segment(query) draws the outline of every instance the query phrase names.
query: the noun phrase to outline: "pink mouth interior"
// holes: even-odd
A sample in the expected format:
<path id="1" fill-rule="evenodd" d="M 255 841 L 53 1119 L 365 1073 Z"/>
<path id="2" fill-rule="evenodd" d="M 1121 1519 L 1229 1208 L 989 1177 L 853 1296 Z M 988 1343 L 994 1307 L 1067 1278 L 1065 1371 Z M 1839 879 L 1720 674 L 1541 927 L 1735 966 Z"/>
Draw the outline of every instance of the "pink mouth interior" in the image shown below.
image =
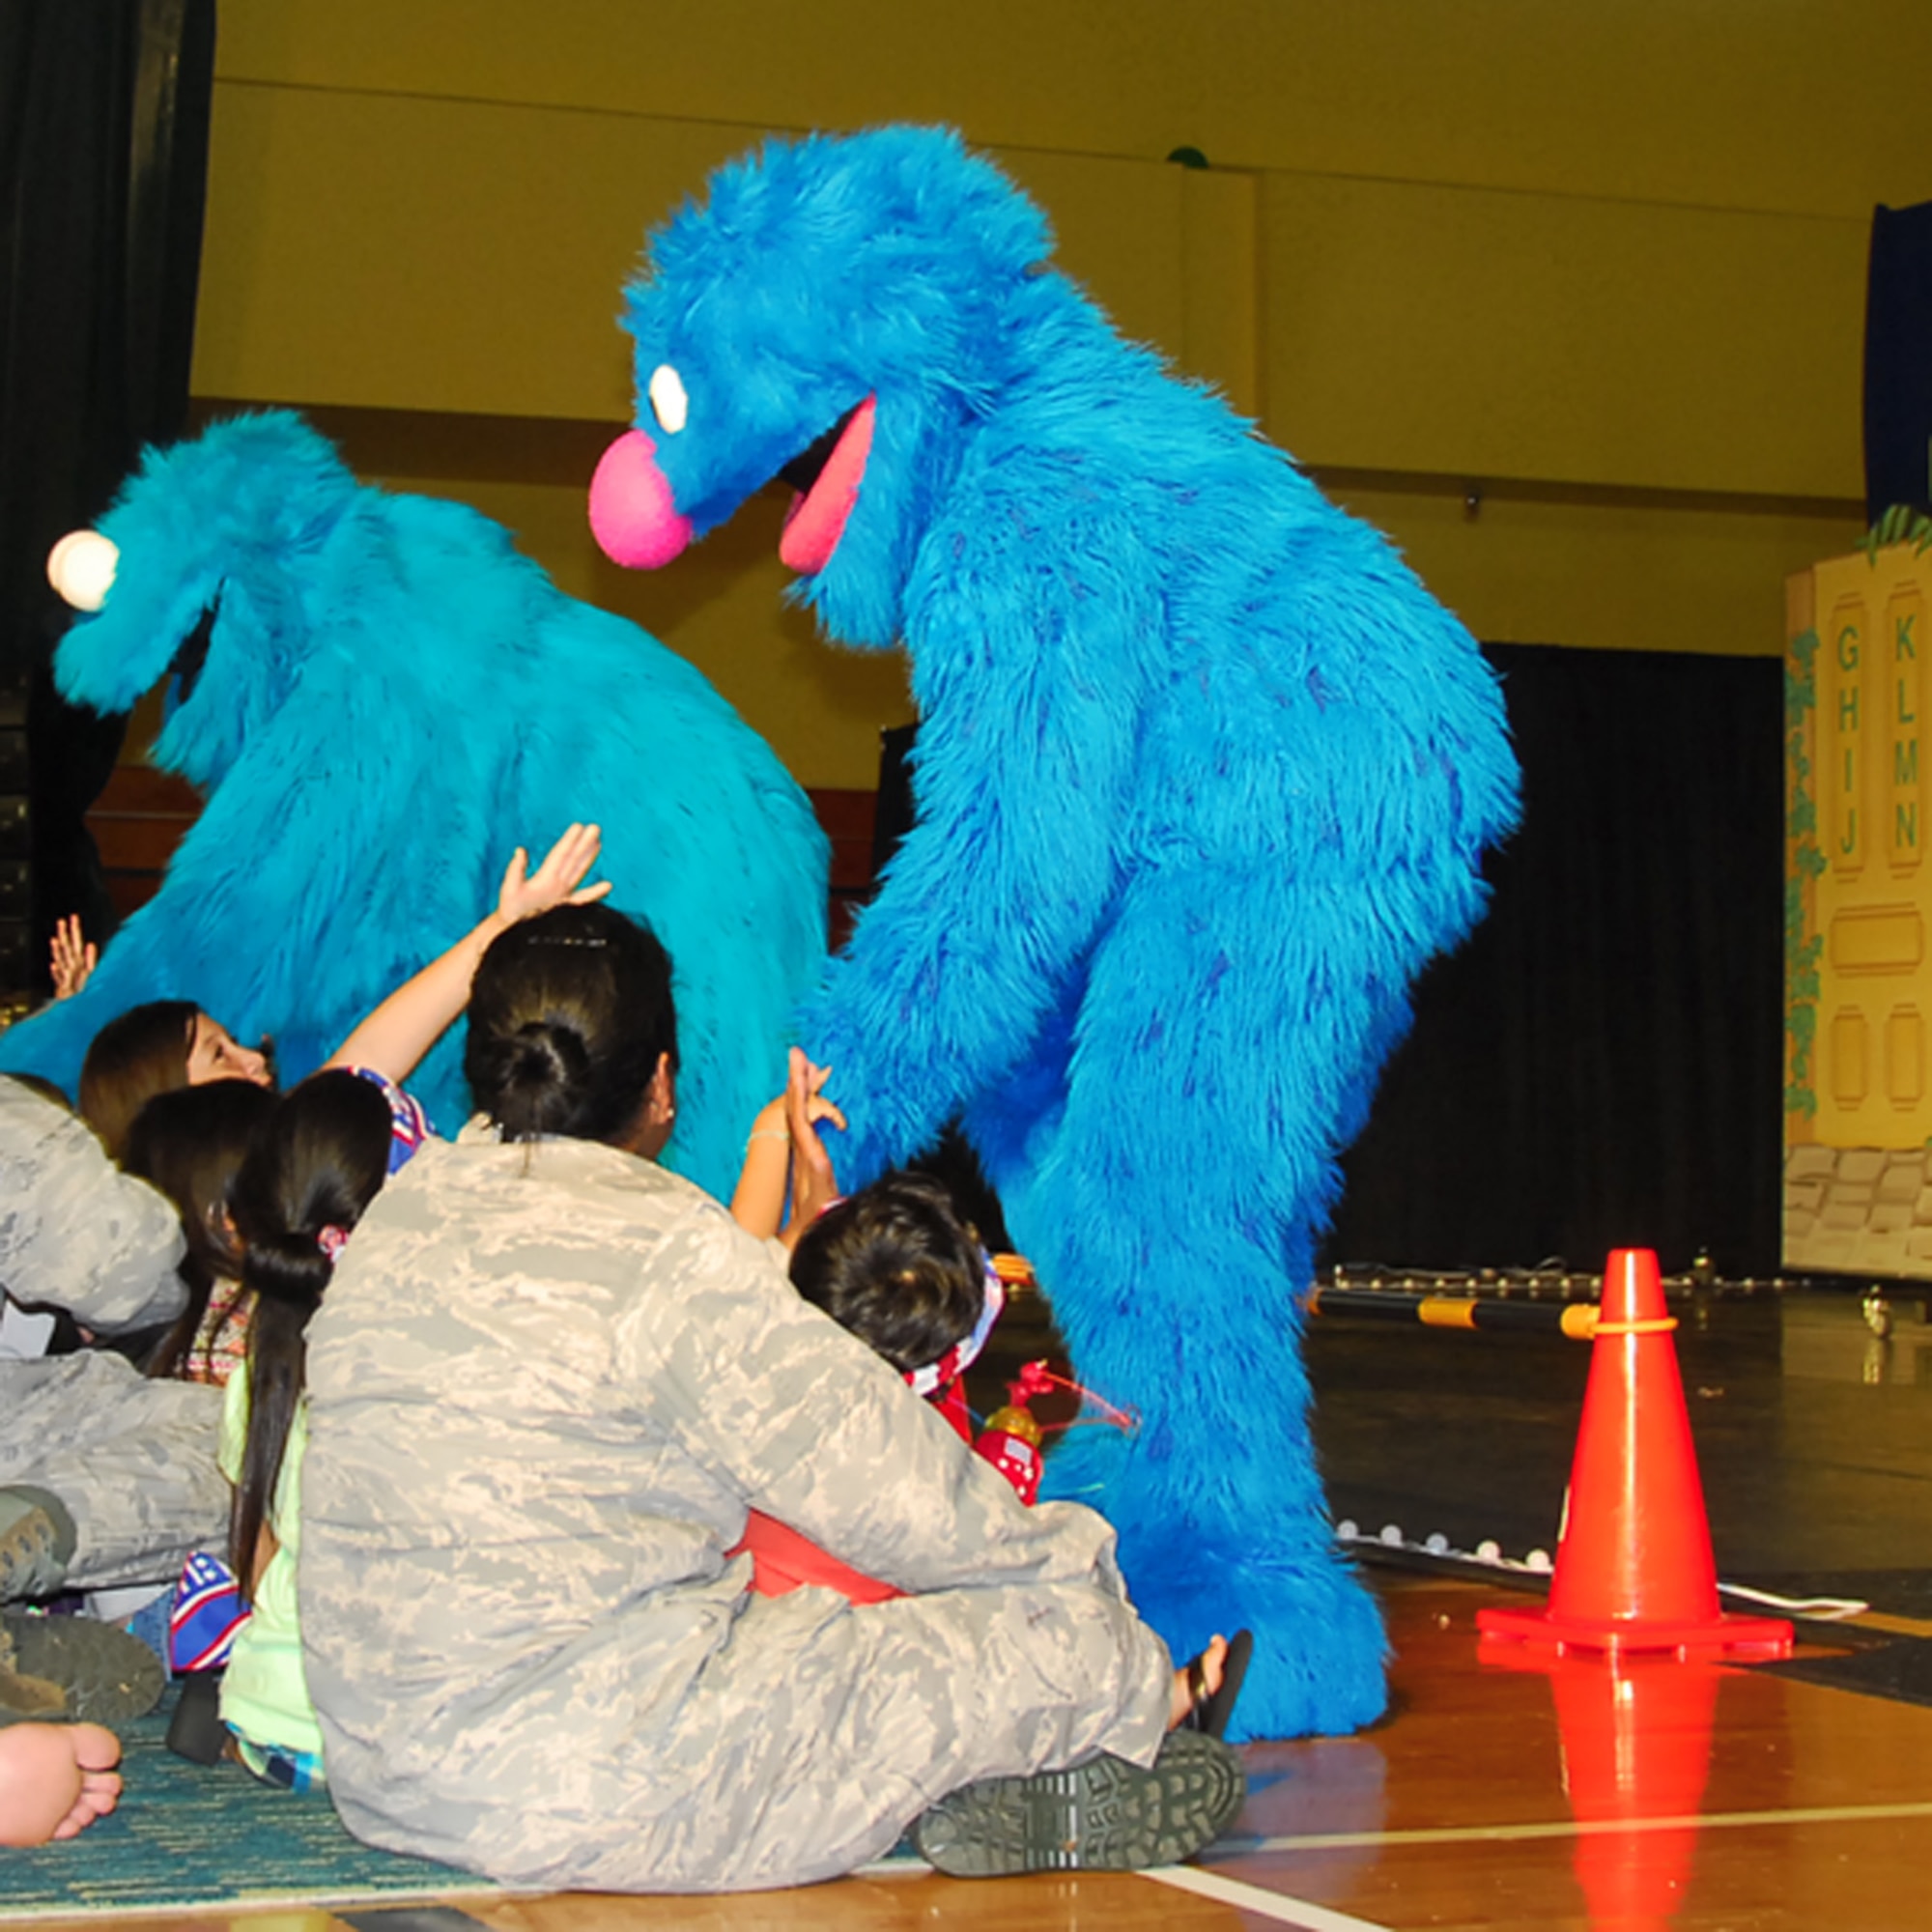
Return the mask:
<path id="1" fill-rule="evenodd" d="M 843 532 L 856 500 L 869 454 L 877 398 L 868 396 L 854 413 L 810 492 L 796 499 L 788 512 L 779 553 L 786 567 L 803 574 L 816 573 L 829 561 Z"/>

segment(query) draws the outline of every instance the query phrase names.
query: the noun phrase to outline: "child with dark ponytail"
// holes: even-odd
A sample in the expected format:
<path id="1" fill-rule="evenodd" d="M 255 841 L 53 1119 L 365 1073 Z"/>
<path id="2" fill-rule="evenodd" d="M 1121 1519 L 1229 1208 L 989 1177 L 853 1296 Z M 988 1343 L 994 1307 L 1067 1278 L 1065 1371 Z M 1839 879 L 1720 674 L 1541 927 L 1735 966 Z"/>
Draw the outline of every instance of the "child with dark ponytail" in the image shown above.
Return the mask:
<path id="1" fill-rule="evenodd" d="M 251 1595 L 254 1613 L 238 1634 L 221 1690 L 221 1713 L 244 1764 L 268 1780 L 305 1790 L 321 1782 L 320 1739 L 302 1677 L 295 1588 L 298 1538 L 300 1468 L 306 1435 L 302 1402 L 306 1329 L 328 1285 L 341 1247 L 389 1173 L 421 1143 L 412 1100 L 379 1075 L 338 1068 L 318 1073 L 285 1095 L 242 1164 L 231 1192 L 231 1211 L 243 1253 L 242 1280 L 256 1298 L 244 1374 L 233 1378 L 222 1429 L 221 1463 L 235 1489 L 229 1549 L 231 1566 Z"/>
<path id="2" fill-rule="evenodd" d="M 358 1027 L 326 1067 L 281 1097 L 251 1145 L 229 1192 L 229 1209 L 242 1252 L 242 1278 L 254 1302 L 245 1371 L 228 1381 L 220 1458 L 234 1490 L 229 1560 L 253 1608 L 236 1636 L 220 1693 L 220 1712 L 241 1761 L 264 1780 L 299 1791 L 323 1784 L 322 1743 L 303 1676 L 296 1587 L 305 1416 L 306 1333 L 351 1234 L 384 1183 L 431 1137 L 421 1107 L 398 1085 L 467 1004 L 476 966 L 491 941 L 515 923 L 555 906 L 600 899 L 610 885 L 575 890 L 599 855 L 598 828 L 573 825 L 530 876 L 520 850 L 505 875 L 496 911 L 465 939 L 391 996 Z"/>

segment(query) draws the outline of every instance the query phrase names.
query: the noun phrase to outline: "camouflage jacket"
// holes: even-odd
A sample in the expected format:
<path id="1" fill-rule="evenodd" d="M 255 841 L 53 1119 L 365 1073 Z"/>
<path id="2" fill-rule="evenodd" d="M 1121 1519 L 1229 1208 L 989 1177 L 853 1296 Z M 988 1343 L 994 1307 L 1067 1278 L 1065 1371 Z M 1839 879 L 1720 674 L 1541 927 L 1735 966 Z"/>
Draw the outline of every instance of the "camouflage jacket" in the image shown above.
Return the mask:
<path id="1" fill-rule="evenodd" d="M 406 1842 L 445 1854 L 458 1818 L 488 1802 L 510 1758 L 519 1789 L 600 1804 L 593 1767 L 646 1760 L 745 1605 L 751 1561 L 726 1557 L 755 1505 L 860 1570 L 915 1593 L 980 1584 L 1084 1582 L 1120 1596 L 1111 1527 L 1079 1505 L 1023 1506 L 1009 1484 L 869 1350 L 796 1295 L 770 1252 L 696 1187 L 651 1163 L 599 1145 L 562 1140 L 533 1145 L 431 1144 L 383 1191 L 349 1242 L 307 1342 L 311 1439 L 304 1473 L 301 1605 L 309 1687 L 324 1727 L 331 1791 L 358 1832 L 377 1817 L 416 1821 Z"/>
<path id="2" fill-rule="evenodd" d="M 116 1168 L 83 1120 L 13 1079 L 0 1077 L 0 1285 L 17 1303 L 65 1307 L 87 1328 L 113 1334 L 171 1321 L 185 1305 L 185 1290 L 175 1269 L 184 1249 L 178 1214 L 162 1194 Z"/>

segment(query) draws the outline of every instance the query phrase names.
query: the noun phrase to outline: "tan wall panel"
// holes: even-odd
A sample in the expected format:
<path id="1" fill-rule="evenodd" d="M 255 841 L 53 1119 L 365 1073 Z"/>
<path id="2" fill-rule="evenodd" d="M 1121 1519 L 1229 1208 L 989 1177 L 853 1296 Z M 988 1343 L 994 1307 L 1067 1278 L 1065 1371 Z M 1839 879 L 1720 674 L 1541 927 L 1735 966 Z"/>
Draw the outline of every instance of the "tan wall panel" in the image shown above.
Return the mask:
<path id="1" fill-rule="evenodd" d="M 1748 655 L 1778 655 L 1783 638 L 1783 582 L 1820 556 L 1840 554 L 1861 534 L 1861 515 L 1645 500 L 1593 502 L 1491 492 L 1471 509 L 1462 490 L 1406 488 L 1342 477 L 1327 481 L 1330 496 L 1391 535 L 1431 589 L 1483 640 Z"/>
<path id="2" fill-rule="evenodd" d="M 1191 169 L 1183 171 L 1182 295 L 1184 305 L 1179 359 L 1185 371 L 1214 383 L 1238 412 L 1256 418 L 1261 411 L 1259 245 L 1259 178 L 1251 175 Z"/>
<path id="3" fill-rule="evenodd" d="M 327 405 L 618 421 L 630 415 L 629 348 L 614 320 L 647 231 L 702 185 L 715 165 L 755 144 L 759 130 L 471 102 L 222 84 L 217 94 L 194 383 L 197 394 Z M 1052 213 L 1064 269 L 1087 285 L 1125 331 L 1179 357 L 1186 347 L 1184 171 L 1170 164 L 1036 154 L 1010 157 L 1008 168 Z M 1223 263 L 1228 289 L 1207 281 L 1196 298 L 1210 314 L 1243 298 L 1239 275 L 1253 276 L 1222 195 L 1195 193 L 1210 232 L 1193 258 L 1206 274 Z M 1237 327 L 1204 330 L 1205 376 L 1251 385 L 1252 345 Z"/>
<path id="4" fill-rule="evenodd" d="M 621 285 L 637 260 L 646 225 L 738 144 L 728 130 L 477 103 L 223 85 L 217 88 L 193 385 L 198 394 L 422 410 L 627 420 L 631 391 L 625 340 L 615 325 Z"/>
<path id="5" fill-rule="evenodd" d="M 980 143 L 1156 159 L 1185 142 L 1226 166 L 1301 170 L 1864 218 L 1875 200 L 1900 205 L 1932 195 L 1932 148 L 1924 139 L 1924 83 L 1932 69 L 1932 10 L 1921 0 L 1611 0 L 1556 6 L 1546 0 L 982 0 L 955 8 L 883 0 L 823 0 L 806 13 L 788 0 L 718 0 L 681 8 L 605 0 L 224 0 L 218 56 L 223 76 L 294 84 L 531 102 L 756 126 L 840 128 L 891 119 L 953 122 Z"/>
<path id="6" fill-rule="evenodd" d="M 901 653 L 860 653 L 823 642 L 810 614 L 783 603 L 784 590 L 794 580 L 776 555 L 785 497 L 779 492 L 764 493 L 664 571 L 625 571 L 601 555 L 588 532 L 583 490 L 470 480 L 455 491 L 431 479 L 383 478 L 394 487 L 459 497 L 517 531 L 519 547 L 542 562 L 564 591 L 636 621 L 699 668 L 806 787 L 871 788 L 878 781 L 881 728 L 915 716 Z"/>
<path id="7" fill-rule="evenodd" d="M 1263 185 L 1261 219 L 1265 335 L 1265 414 L 1270 430 L 1307 463 L 1700 491 L 1844 497 L 1861 491 L 1861 385 L 1865 228 L 1861 224 L 1298 176 L 1269 176 Z"/>

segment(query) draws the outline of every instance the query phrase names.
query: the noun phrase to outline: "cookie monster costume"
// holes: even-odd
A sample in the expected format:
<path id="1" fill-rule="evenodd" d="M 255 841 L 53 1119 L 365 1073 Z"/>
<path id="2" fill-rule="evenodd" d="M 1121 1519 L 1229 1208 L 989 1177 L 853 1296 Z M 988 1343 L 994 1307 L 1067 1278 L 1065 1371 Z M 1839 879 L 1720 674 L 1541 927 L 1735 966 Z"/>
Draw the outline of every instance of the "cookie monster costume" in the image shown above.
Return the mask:
<path id="1" fill-rule="evenodd" d="M 913 772 L 918 821 L 801 1025 L 851 1123 L 836 1154 L 848 1183 L 922 1151 L 956 1117 L 1001 1195 L 1012 1236 L 1037 1265 L 1083 1382 L 1141 1414 L 1136 1435 L 1081 1428 L 1048 1460 L 1048 1492 L 1092 1501 L 1114 1520 L 1134 1599 L 1179 1656 L 1246 1623 L 1258 1646 L 1236 1723 L 1249 1737 L 1355 1728 L 1383 1708 L 1383 1636 L 1374 1602 L 1334 1548 L 1309 1432 L 1297 1303 L 1338 1185 L 1337 1154 L 1363 1124 L 1379 1066 L 1407 1026 L 1411 977 L 1481 915 L 1480 855 L 1514 823 L 1518 780 L 1496 681 L 1473 642 L 1376 532 L 1338 511 L 1213 394 L 1172 375 L 1049 266 L 1043 214 L 950 132 L 897 128 L 771 145 L 732 165 L 656 235 L 628 300 L 639 414 L 598 468 L 590 517 L 607 553 L 630 565 L 662 566 L 780 473 L 801 493 L 781 548 L 828 635 L 864 649 L 904 644 L 921 717 Z"/>
<path id="2" fill-rule="evenodd" d="M 240 416 L 145 460 L 95 534 L 71 539 L 111 582 L 96 613 L 76 619 L 57 648 L 56 680 L 70 698 L 103 711 L 125 710 L 171 672 L 172 707 L 153 758 L 202 789 L 207 806 L 174 855 L 157 895 L 120 928 L 84 992 L 0 1035 L 0 1068 L 40 1072 L 72 1091 L 87 1044 L 102 1023 L 136 1003 L 189 998 L 245 1039 L 272 1036 L 285 1081 L 314 1068 L 383 997 L 465 932 L 493 905 L 504 863 L 519 844 L 539 856 L 571 820 L 601 822 L 613 904 L 649 919 L 674 959 L 682 1064 L 671 1162 L 709 1189 L 730 1191 L 752 1114 L 783 1085 L 787 1032 L 797 1003 L 823 974 L 827 850 L 809 803 L 770 752 L 696 669 L 631 624 L 562 595 L 498 526 L 462 505 L 361 486 L 324 438 L 290 412 Z M 411 1083 L 447 1132 L 468 1113 L 456 1028 Z"/>

